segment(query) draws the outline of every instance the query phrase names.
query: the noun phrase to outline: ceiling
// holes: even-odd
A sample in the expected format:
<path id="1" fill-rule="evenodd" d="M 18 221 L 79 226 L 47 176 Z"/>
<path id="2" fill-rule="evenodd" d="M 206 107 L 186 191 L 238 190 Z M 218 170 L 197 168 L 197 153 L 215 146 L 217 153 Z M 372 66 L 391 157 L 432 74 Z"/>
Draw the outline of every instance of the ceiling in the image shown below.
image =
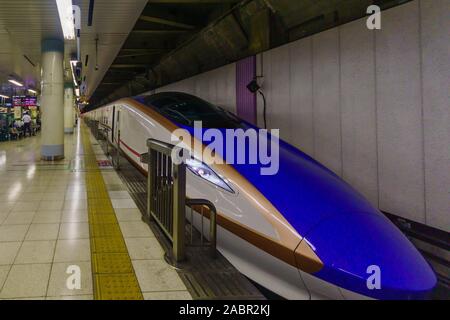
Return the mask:
<path id="1" fill-rule="evenodd" d="M 62 33 L 59 21 L 57 9 L 55 2 L 51 0 L 43 0 L 39 1 L 31 0 L 2 0 L 0 7 L 0 82 L 2 85 L 1 91 L 4 92 L 10 90 L 10 86 L 7 80 L 12 75 L 25 82 L 27 86 L 34 88 L 39 87 L 39 70 L 41 46 L 41 39 L 45 37 L 58 38 L 62 38 Z"/>
<path id="2" fill-rule="evenodd" d="M 89 98 L 95 90 L 114 60 L 132 28 L 146 4 L 147 0 L 96 0 L 93 2 L 92 19 L 92 25 L 89 27 L 89 10 L 91 0 L 80 0 L 82 15 L 81 44 L 82 78 L 86 80 L 84 94 Z M 96 41 L 98 44 L 98 51 L 96 51 Z M 88 57 L 86 65 L 86 55 Z"/>
<path id="3" fill-rule="evenodd" d="M 12 76 L 24 82 L 26 87 L 40 90 L 40 78 L 41 41 L 46 38 L 64 39 L 57 9 L 56 0 L 1 0 L 0 9 L 0 94 L 12 95 L 17 88 L 6 81 Z M 80 51 L 84 58 L 87 54 L 91 57 L 89 65 L 83 68 L 82 77 L 86 76 L 86 93 L 89 94 L 94 91 L 117 54 L 146 4 L 147 0 L 134 0 L 130 1 L 116 0 L 73 0 L 73 4 L 81 7 L 82 22 Z M 76 41 L 65 41 L 65 65 L 69 66 L 70 59 L 76 52 Z M 93 2 L 92 19 L 92 25 L 88 25 L 90 3 Z M 96 60 L 95 42 L 98 37 L 98 56 Z M 98 71 L 94 68 L 98 64 Z"/>
<path id="4" fill-rule="evenodd" d="M 94 102 L 107 95 L 131 80 L 146 73 L 165 56 L 193 37 L 211 23 L 226 13 L 241 0 L 149 0 L 139 17 L 121 49 L 115 58 L 95 92 L 93 99 Z"/>

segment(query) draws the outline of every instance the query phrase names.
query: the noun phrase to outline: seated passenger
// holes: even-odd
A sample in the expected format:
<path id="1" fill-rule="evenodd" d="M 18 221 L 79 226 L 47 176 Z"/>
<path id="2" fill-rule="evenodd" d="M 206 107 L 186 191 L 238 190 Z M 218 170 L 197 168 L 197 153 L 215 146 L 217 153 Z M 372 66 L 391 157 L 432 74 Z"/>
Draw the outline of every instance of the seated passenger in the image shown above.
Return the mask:
<path id="1" fill-rule="evenodd" d="M 17 121 L 16 119 L 14 123 L 14 127 L 17 131 L 17 134 L 18 138 L 21 138 L 23 134 L 23 123 L 21 119 L 17 119 Z"/>
<path id="2" fill-rule="evenodd" d="M 10 129 L 10 138 L 13 139 L 17 140 L 19 136 L 19 131 L 13 126 L 11 126 Z"/>

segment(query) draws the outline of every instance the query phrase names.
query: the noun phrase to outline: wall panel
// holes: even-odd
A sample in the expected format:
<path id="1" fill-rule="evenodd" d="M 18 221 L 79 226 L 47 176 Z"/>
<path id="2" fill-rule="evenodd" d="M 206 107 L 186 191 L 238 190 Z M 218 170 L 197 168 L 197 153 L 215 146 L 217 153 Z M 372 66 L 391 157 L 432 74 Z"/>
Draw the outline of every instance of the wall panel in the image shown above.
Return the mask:
<path id="1" fill-rule="evenodd" d="M 269 62 L 271 66 L 271 73 L 270 77 L 265 78 L 265 86 L 269 81 L 271 90 L 268 95 L 270 102 L 270 128 L 280 129 L 280 137 L 289 141 L 292 141 L 291 130 L 291 123 L 290 119 L 291 115 L 290 104 L 290 89 L 289 85 L 290 75 L 290 66 L 287 62 L 289 61 L 289 46 L 283 46 L 272 50 Z"/>
<path id="2" fill-rule="evenodd" d="M 291 141 L 298 148 L 310 155 L 313 155 L 314 151 L 313 102 L 312 47 L 312 39 L 308 38 L 292 43 L 289 48 L 290 52 L 290 77 L 289 81 L 290 91 L 290 115 L 289 119 L 292 130 Z"/>
<path id="3" fill-rule="evenodd" d="M 171 84 L 158 89 L 157 92 L 170 91 L 178 91 L 196 95 L 208 101 L 221 106 L 230 111 L 235 113 L 236 109 L 235 64 L 231 64 L 226 66 Z"/>
<path id="4" fill-rule="evenodd" d="M 421 93 L 419 26 L 419 9 L 418 2 L 413 2 L 385 11 L 382 17 L 382 30 L 376 33 L 376 59 L 378 118 L 379 179 L 380 189 L 380 209 L 407 217 L 419 222 L 425 223 L 424 192 L 423 139 Z"/>
<path id="5" fill-rule="evenodd" d="M 423 99 L 425 150 L 426 205 L 427 215 L 426 220 L 429 225 L 450 231 L 450 90 L 450 60 L 449 56 L 450 50 L 450 35 L 449 28 L 442 28 L 448 23 L 450 15 L 450 0 L 421 0 L 421 29 L 423 84 Z"/>
<path id="6" fill-rule="evenodd" d="M 338 29 L 332 29 L 316 35 L 312 36 L 313 46 L 313 89 L 314 109 L 313 113 L 314 129 L 314 155 L 317 160 L 321 162 L 340 176 L 342 172 L 341 151 L 341 120 L 339 96 L 340 96 L 339 36 Z"/>
<path id="7" fill-rule="evenodd" d="M 378 185 L 376 111 L 374 41 L 374 33 L 365 27 L 365 20 L 359 20 L 343 26 L 340 30 L 341 66 L 341 89 L 342 137 L 343 178 L 368 198 L 373 204 L 378 205 Z"/>

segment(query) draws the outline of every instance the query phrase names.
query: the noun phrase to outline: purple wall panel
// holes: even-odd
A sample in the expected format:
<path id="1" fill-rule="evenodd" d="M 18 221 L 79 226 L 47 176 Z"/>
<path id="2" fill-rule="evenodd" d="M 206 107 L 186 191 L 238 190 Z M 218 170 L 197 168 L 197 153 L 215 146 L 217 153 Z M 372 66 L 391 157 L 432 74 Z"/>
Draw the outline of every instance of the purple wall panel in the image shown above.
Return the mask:
<path id="1" fill-rule="evenodd" d="M 251 93 L 247 88 L 247 85 L 255 78 L 256 74 L 256 56 L 252 56 L 239 61 L 238 60 L 236 67 L 236 95 L 237 115 L 243 119 L 253 124 L 256 124 L 257 115 L 256 112 L 256 106 L 257 102 L 256 98 L 256 94 Z"/>

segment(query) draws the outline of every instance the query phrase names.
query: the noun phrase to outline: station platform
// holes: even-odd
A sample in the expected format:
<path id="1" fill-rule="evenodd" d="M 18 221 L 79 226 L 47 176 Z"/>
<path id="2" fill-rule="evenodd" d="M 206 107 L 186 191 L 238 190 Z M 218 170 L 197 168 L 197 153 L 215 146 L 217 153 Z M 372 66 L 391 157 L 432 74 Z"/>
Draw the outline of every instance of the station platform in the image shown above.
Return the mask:
<path id="1" fill-rule="evenodd" d="M 165 262 L 163 249 L 148 226 L 141 219 L 141 214 L 122 181 L 114 170 L 108 164 L 107 158 L 85 125 L 79 123 L 74 134 L 65 136 L 65 160 L 46 162 L 40 160 L 40 136 L 14 141 L 2 142 L 0 151 L 0 299 L 93 299 L 97 300 L 156 299 L 192 299 L 191 295 L 175 270 Z M 77 289 L 76 284 L 77 269 L 80 271 L 81 286 Z"/>

